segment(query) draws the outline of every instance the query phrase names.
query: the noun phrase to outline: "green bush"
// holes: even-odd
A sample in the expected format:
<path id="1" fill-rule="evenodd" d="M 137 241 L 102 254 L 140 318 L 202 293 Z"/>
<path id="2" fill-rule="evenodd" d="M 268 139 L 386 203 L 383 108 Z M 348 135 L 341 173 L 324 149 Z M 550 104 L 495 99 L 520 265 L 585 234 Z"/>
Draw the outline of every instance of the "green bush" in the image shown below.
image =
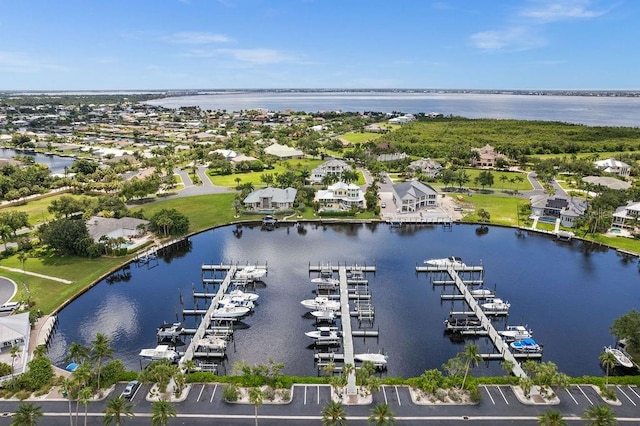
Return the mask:
<path id="1" fill-rule="evenodd" d="M 275 399 L 276 395 L 276 391 L 275 389 L 271 387 L 267 387 L 264 391 L 263 393 L 264 399 L 268 401 L 272 401 Z"/>
<path id="2" fill-rule="evenodd" d="M 12 369 L 11 365 L 8 364 L 3 362 L 0 362 L 0 377 L 5 376 L 6 376 L 12 373 Z"/>
<path id="3" fill-rule="evenodd" d="M 198 372 L 194 372 L 187 375 L 187 383 L 208 383 L 218 381 L 225 381 L 223 378 L 218 376 L 211 372 L 204 372 L 200 371 Z"/>
<path id="4" fill-rule="evenodd" d="M 229 384 L 224 387 L 223 393 L 223 397 L 225 401 L 230 402 L 234 402 L 238 400 L 239 396 L 239 391 L 236 385 L 232 384 Z"/>
<path id="5" fill-rule="evenodd" d="M 281 397 L 283 401 L 290 401 L 291 399 L 291 390 L 289 389 L 281 389 L 280 392 Z"/>

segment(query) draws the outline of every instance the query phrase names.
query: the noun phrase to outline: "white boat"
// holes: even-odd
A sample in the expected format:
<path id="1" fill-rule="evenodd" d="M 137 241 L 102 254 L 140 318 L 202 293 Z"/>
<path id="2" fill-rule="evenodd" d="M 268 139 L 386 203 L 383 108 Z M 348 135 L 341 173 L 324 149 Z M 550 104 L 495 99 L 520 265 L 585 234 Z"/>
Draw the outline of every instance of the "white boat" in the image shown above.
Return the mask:
<path id="1" fill-rule="evenodd" d="M 471 295 L 475 298 L 478 299 L 482 299 L 493 298 L 494 294 L 492 290 L 480 288 L 478 289 L 470 290 Z"/>
<path id="2" fill-rule="evenodd" d="M 241 280 L 259 280 L 263 278 L 267 274 L 267 270 L 265 268 L 261 268 L 254 266 L 250 265 L 239 269 L 235 272 L 235 278 Z"/>
<path id="3" fill-rule="evenodd" d="M 424 261 L 424 263 L 430 265 L 430 266 L 445 267 L 451 266 L 455 268 L 465 268 L 466 266 L 462 261 L 460 257 L 454 256 L 449 257 L 440 259 L 429 259 Z"/>
<path id="4" fill-rule="evenodd" d="M 490 302 L 481 304 L 482 309 L 486 312 L 507 312 L 510 307 L 510 303 L 506 302 L 499 298 L 495 298 Z"/>
<path id="5" fill-rule="evenodd" d="M 368 361 L 373 363 L 376 367 L 381 368 L 386 367 L 387 361 L 387 356 L 380 353 L 362 353 L 360 354 L 354 354 L 354 359 L 357 361 L 364 362 Z"/>
<path id="6" fill-rule="evenodd" d="M 228 295 L 235 298 L 239 298 L 243 300 L 246 300 L 254 302 L 259 298 L 259 295 L 255 293 L 249 292 L 244 292 L 238 289 L 235 289 L 228 293 Z"/>
<path id="7" fill-rule="evenodd" d="M 196 341 L 196 347 L 202 349 L 206 351 L 216 351 L 225 350 L 227 346 L 227 341 L 218 337 L 212 336 L 207 336 Z"/>
<path id="8" fill-rule="evenodd" d="M 532 337 L 532 331 L 521 325 L 507 325 L 505 330 L 499 331 L 498 330 L 498 334 L 503 337 L 504 340 L 508 341 L 512 341 L 526 339 Z"/>
<path id="9" fill-rule="evenodd" d="M 535 342 L 532 338 L 524 338 L 526 339 L 517 340 L 511 343 L 510 346 L 515 351 L 523 353 L 538 353 L 542 351 L 542 347 Z"/>
<path id="10" fill-rule="evenodd" d="M 147 349 L 142 349 L 139 354 L 141 357 L 153 360 L 158 360 L 167 359 L 175 363 L 180 357 L 178 353 L 172 348 L 168 345 L 159 345 L 155 348 Z"/>
<path id="11" fill-rule="evenodd" d="M 176 322 L 172 324 L 164 323 L 159 327 L 157 329 L 157 339 L 172 339 L 177 337 L 184 332 L 184 328 L 180 322 Z"/>
<path id="12" fill-rule="evenodd" d="M 240 298 L 226 295 L 220 299 L 219 303 L 224 306 L 228 305 L 232 305 L 240 307 L 244 307 L 254 310 L 255 306 L 253 302 L 248 300 L 244 300 Z"/>
<path id="13" fill-rule="evenodd" d="M 317 329 L 309 332 L 305 332 L 305 336 L 318 340 L 337 340 L 341 337 L 341 333 L 337 327 L 318 327 Z"/>
<path id="14" fill-rule="evenodd" d="M 336 316 L 336 311 L 328 309 L 319 309 L 321 310 L 312 311 L 311 314 L 314 317 L 319 321 L 331 321 L 335 320 Z"/>
<path id="15" fill-rule="evenodd" d="M 616 360 L 616 365 L 627 368 L 634 368 L 635 366 L 631 359 L 621 350 L 610 346 L 604 348 L 604 351 L 613 354 Z"/>
<path id="16" fill-rule="evenodd" d="M 211 315 L 211 319 L 228 318 L 236 318 L 241 317 L 249 313 L 250 309 L 246 307 L 236 306 L 232 304 L 226 304 L 214 309 Z"/>
<path id="17" fill-rule="evenodd" d="M 338 279 L 323 277 L 317 277 L 319 278 L 315 278 L 311 279 L 311 282 L 319 286 L 320 287 L 331 287 L 329 288 L 335 287 L 340 285 L 340 281 Z"/>
<path id="18" fill-rule="evenodd" d="M 301 301 L 302 305 L 309 309 L 316 310 L 331 310 L 335 311 L 340 309 L 340 302 L 336 300 L 331 300 L 324 296 L 318 296 L 313 299 L 308 299 Z"/>

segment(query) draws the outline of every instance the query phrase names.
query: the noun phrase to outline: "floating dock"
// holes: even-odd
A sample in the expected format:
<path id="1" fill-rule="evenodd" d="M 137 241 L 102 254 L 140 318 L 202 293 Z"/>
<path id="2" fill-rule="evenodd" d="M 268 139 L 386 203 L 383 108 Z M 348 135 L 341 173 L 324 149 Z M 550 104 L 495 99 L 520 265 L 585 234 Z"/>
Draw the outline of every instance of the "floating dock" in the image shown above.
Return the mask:
<path id="1" fill-rule="evenodd" d="M 350 320 L 342 321 L 343 352 L 344 350 L 344 363 L 353 365 L 355 367 L 355 363 L 353 342 L 351 324 Z M 348 297 L 349 294 L 347 280 L 347 271 L 345 266 L 338 269 L 340 283 L 341 305 L 341 312 L 342 318 L 349 318 L 350 316 Z M 355 369 L 347 375 L 347 385 L 346 394 L 348 398 L 353 398 L 357 397 L 358 391 L 356 383 Z"/>

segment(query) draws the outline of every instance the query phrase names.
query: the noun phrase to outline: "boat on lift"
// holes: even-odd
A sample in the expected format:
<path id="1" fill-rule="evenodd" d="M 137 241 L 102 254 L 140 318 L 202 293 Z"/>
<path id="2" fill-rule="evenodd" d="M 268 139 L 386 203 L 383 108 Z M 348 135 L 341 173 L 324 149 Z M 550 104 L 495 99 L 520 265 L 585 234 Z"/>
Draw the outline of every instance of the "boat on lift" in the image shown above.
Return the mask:
<path id="1" fill-rule="evenodd" d="M 482 309 L 485 313 L 489 314 L 493 313 L 494 314 L 507 313 L 510 307 L 510 303 L 507 302 L 499 298 L 495 298 L 489 302 L 481 304 Z"/>
<path id="2" fill-rule="evenodd" d="M 341 337 L 341 333 L 337 327 L 318 327 L 316 330 L 305 332 L 305 335 L 318 341 L 337 340 Z"/>
<path id="3" fill-rule="evenodd" d="M 354 360 L 362 362 L 371 362 L 376 367 L 382 369 L 386 368 L 387 362 L 387 356 L 381 353 L 361 353 L 359 354 L 354 354 Z"/>
<path id="4" fill-rule="evenodd" d="M 510 346 L 513 350 L 522 353 L 538 353 L 542 352 L 542 347 L 536 343 L 534 339 L 530 338 L 524 338 L 526 339 L 517 340 L 511 343 Z"/>
<path id="5" fill-rule="evenodd" d="M 176 350 L 168 345 L 159 345 L 155 347 L 157 348 L 143 349 L 140 351 L 139 356 L 152 360 L 158 360 L 167 359 L 173 362 L 177 362 L 180 357 Z"/>
<path id="6" fill-rule="evenodd" d="M 325 296 L 318 296 L 313 299 L 308 299 L 301 301 L 301 304 L 307 308 L 315 311 L 318 310 L 331 310 L 336 311 L 340 309 L 340 302 L 336 300 L 332 300 Z"/>
<path id="7" fill-rule="evenodd" d="M 451 266 L 455 269 L 461 268 L 465 268 L 466 264 L 462 262 L 462 258 L 455 256 L 450 256 L 450 257 L 438 259 L 429 259 L 424 261 L 424 263 L 430 266 L 443 267 L 447 267 Z"/>
<path id="8" fill-rule="evenodd" d="M 249 307 L 238 306 L 231 304 L 225 304 L 213 310 L 211 317 L 212 319 L 231 318 L 238 318 L 248 314 L 250 311 Z"/>
<path id="9" fill-rule="evenodd" d="M 243 280 L 254 280 L 252 281 L 260 280 L 267 274 L 267 270 L 256 266 L 250 265 L 238 269 L 235 273 L 234 279 Z"/>
<path id="10" fill-rule="evenodd" d="M 505 329 L 497 332 L 507 342 L 525 339 L 532 337 L 532 331 L 525 326 L 521 325 L 507 325 Z"/>
<path id="11" fill-rule="evenodd" d="M 184 332 L 184 328 L 180 322 L 175 322 L 171 324 L 165 323 L 161 324 L 157 329 L 157 338 L 161 340 L 166 339 L 174 339 L 180 336 Z"/>
<path id="12" fill-rule="evenodd" d="M 227 346 L 227 341 L 219 337 L 214 336 L 210 335 L 197 340 L 195 343 L 196 348 L 202 349 L 206 351 L 224 351 Z"/>
<path id="13" fill-rule="evenodd" d="M 335 310 L 327 309 L 319 309 L 321 310 L 312 311 L 311 314 L 318 321 L 334 321 L 336 318 L 336 312 Z"/>
<path id="14" fill-rule="evenodd" d="M 228 293 L 227 294 L 232 297 L 241 299 L 242 300 L 247 300 L 253 302 L 255 302 L 259 297 L 259 295 L 255 293 L 249 292 L 243 292 L 242 290 L 236 289 Z"/>
<path id="15" fill-rule="evenodd" d="M 608 346 L 609 347 L 604 347 L 604 351 L 612 354 L 615 358 L 616 362 L 616 366 L 627 368 L 634 368 L 635 365 L 629 356 L 619 349 Z"/>

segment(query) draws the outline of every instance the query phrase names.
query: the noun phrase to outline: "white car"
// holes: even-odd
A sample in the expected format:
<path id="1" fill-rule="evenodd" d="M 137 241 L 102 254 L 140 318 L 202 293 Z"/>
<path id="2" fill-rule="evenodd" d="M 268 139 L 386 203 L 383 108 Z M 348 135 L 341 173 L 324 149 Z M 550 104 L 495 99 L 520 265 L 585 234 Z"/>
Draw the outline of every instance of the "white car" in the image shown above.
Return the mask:
<path id="1" fill-rule="evenodd" d="M 140 381 L 134 380 L 129 382 L 123 391 L 121 395 L 123 397 L 127 399 L 131 399 L 140 385 Z"/>
<path id="2" fill-rule="evenodd" d="M 386 208 L 386 203 L 384 202 L 382 202 L 381 205 L 382 208 Z"/>

